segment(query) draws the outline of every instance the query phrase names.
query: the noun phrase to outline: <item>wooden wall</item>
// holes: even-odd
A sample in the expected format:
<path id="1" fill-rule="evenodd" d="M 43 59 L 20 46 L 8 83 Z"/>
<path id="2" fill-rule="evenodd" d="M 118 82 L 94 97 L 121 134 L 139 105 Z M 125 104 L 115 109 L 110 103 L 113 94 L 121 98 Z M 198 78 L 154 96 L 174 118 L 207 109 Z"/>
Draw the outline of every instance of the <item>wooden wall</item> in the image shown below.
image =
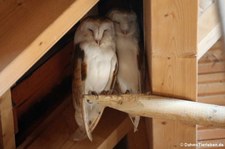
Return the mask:
<path id="1" fill-rule="evenodd" d="M 198 76 L 198 101 L 200 102 L 214 104 L 221 105 L 225 106 L 225 52 L 222 40 L 220 40 L 199 60 L 199 64 L 198 69 L 199 69 Z M 208 128 L 203 126 L 199 126 L 198 129 L 198 141 L 202 143 L 223 143 L 225 146 L 225 129 L 219 128 Z"/>

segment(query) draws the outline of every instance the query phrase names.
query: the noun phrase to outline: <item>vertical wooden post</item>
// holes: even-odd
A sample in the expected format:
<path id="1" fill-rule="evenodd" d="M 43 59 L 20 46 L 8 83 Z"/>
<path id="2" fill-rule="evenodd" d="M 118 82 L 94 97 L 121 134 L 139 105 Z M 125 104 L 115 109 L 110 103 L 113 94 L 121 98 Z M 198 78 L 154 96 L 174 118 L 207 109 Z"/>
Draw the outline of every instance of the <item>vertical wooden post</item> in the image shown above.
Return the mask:
<path id="1" fill-rule="evenodd" d="M 11 93 L 9 89 L 4 95 L 0 97 L 0 148 L 3 149 L 14 149 L 16 148 L 15 143 L 14 124 L 13 121 L 12 101 L 11 98 Z"/>
<path id="2" fill-rule="evenodd" d="M 198 0 L 150 0 L 145 0 L 144 8 L 145 22 L 145 42 L 148 53 L 149 67 L 151 82 L 151 86 L 153 94 L 163 95 L 166 96 L 183 98 L 196 101 L 197 95 L 197 60 L 196 56 L 197 52 L 197 30 Z M 160 119 L 153 119 L 152 125 L 153 141 L 153 149 L 162 149 L 183 148 L 186 143 L 196 143 L 196 126 L 192 126 L 176 121 L 171 121 Z"/>

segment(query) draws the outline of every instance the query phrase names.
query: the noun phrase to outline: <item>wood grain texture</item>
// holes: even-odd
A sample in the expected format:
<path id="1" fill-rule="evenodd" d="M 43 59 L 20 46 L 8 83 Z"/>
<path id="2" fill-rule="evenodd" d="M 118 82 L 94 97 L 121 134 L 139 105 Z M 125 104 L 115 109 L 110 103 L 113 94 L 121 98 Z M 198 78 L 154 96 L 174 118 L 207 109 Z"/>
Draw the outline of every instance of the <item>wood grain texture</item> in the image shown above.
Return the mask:
<path id="1" fill-rule="evenodd" d="M 151 71 L 151 85 L 153 94 L 157 94 L 162 95 L 183 98 L 195 101 L 197 97 L 197 57 L 196 59 L 197 51 L 197 27 L 198 5 L 198 1 L 194 0 L 185 1 L 181 0 L 163 0 L 165 1 L 152 0 L 151 3 L 151 20 L 151 41 L 151 49 L 148 49 L 148 58 L 150 59 L 149 68 Z M 183 124 L 176 121 L 169 121 L 158 119 L 153 119 L 153 149 L 166 148 L 170 149 L 175 148 L 182 148 L 179 143 L 188 142 L 196 143 L 196 127 Z"/>
<path id="2" fill-rule="evenodd" d="M 198 85 L 199 92 L 198 101 L 200 102 L 219 105 L 225 105 L 225 73 L 222 68 L 225 68 L 224 58 L 225 60 L 225 54 L 222 43 L 222 40 L 219 40 L 219 41 L 215 43 L 211 49 L 199 60 L 199 63 L 198 68 L 199 66 Z M 219 128 L 215 128 L 200 126 L 198 126 L 197 136 L 198 136 L 197 140 L 203 143 L 209 143 L 218 141 L 219 142 L 225 138 L 225 129 Z M 208 64 L 208 67 L 204 67 L 207 66 Z M 209 68 L 208 70 L 206 69 Z"/>
<path id="3" fill-rule="evenodd" d="M 217 83 L 212 82 L 214 83 L 209 83 L 199 84 L 198 87 L 198 95 L 201 96 L 210 95 L 221 94 L 225 94 L 225 82 L 215 82 Z"/>
<path id="4" fill-rule="evenodd" d="M 212 140 L 221 139 L 225 139 L 225 129 L 217 128 L 200 128 L 202 129 L 198 129 L 198 140 Z"/>
<path id="5" fill-rule="evenodd" d="M 221 127 L 225 127 L 225 107 L 223 106 L 213 105 L 190 101 L 178 99 L 159 96 L 152 95 L 138 94 L 132 94 L 128 95 L 123 95 L 97 95 L 99 96 L 91 95 L 85 95 L 85 98 L 93 101 L 106 107 L 106 106 L 128 113 L 132 115 L 136 115 L 141 116 L 153 118 L 160 118 L 170 120 L 175 120 L 182 121 L 188 124 L 198 124 L 208 126 Z"/>
<path id="6" fill-rule="evenodd" d="M 80 20 L 85 13 L 99 1 L 97 0 L 50 0 L 46 1 L 30 0 L 25 0 L 20 3 L 15 10 L 14 10 L 9 14 L 3 14 L 3 16 L 7 16 L 4 20 L 0 20 L 0 43 L 1 47 L 0 56 L 0 96 L 16 82 L 35 62 L 49 50 L 49 48 L 57 42 L 74 24 Z"/>
<path id="7" fill-rule="evenodd" d="M 145 123 L 146 119 L 147 118 L 141 117 L 141 119 L 138 127 L 138 131 L 134 132 L 134 130 L 131 130 L 127 135 L 127 148 L 130 149 L 139 149 L 137 148 L 144 149 L 149 149 L 149 144 L 147 134 L 146 121 Z"/>
<path id="8" fill-rule="evenodd" d="M 200 84 L 207 83 L 220 82 L 224 82 L 225 84 L 225 72 L 218 72 L 220 73 L 216 73 L 202 74 L 198 75 L 198 83 Z"/>
<path id="9" fill-rule="evenodd" d="M 83 149 L 90 149 L 92 148 L 97 149 L 101 149 L 112 148 L 129 132 L 133 129 L 132 124 L 126 114 L 121 113 L 121 112 L 110 109 L 106 109 L 106 110 L 103 114 L 102 118 L 93 133 L 93 141 L 86 139 L 82 141 L 73 141 L 73 134 L 77 127 L 74 118 L 74 110 L 72 104 L 72 100 L 70 96 L 65 98 L 64 102 L 52 113 L 45 119 L 31 135 L 29 135 L 22 145 L 19 146 L 18 149 L 25 149 L 23 148 L 32 149 L 40 149 L 38 148 L 47 149 L 57 149 L 61 148 L 66 149 L 72 149 L 76 148 Z"/>
<path id="10" fill-rule="evenodd" d="M 216 73 L 225 72 L 225 61 L 212 61 L 214 62 L 202 63 L 204 64 L 199 64 L 198 71 L 199 74 L 203 74 Z"/>
<path id="11" fill-rule="evenodd" d="M 216 94 L 218 95 L 213 95 L 199 96 L 198 99 L 199 102 L 207 103 L 212 104 L 221 105 L 225 105 L 225 94 Z"/>
<path id="12" fill-rule="evenodd" d="M 208 7 L 205 12 L 199 17 L 198 22 L 198 59 L 199 59 L 212 47 L 221 36 L 222 34 L 221 29 L 218 12 L 217 4 L 215 3 Z"/>
<path id="13" fill-rule="evenodd" d="M 198 64 L 200 64 L 201 66 L 201 64 L 214 61 L 214 62 L 223 61 L 225 60 L 225 50 L 223 48 L 223 44 L 222 40 L 218 40 L 213 46 L 212 48 L 211 46 L 211 49 L 207 51 L 208 52 L 204 54 L 201 58 L 200 60 L 199 58 Z"/>
<path id="14" fill-rule="evenodd" d="M 12 107 L 11 92 L 9 91 L 7 91 L 4 95 L 0 97 L 0 148 L 3 149 L 14 149 L 16 148 L 15 139 L 14 129 L 13 114 Z"/>
<path id="15" fill-rule="evenodd" d="M 71 74 L 72 70 L 72 66 L 71 62 L 72 56 L 73 44 L 71 41 L 70 43 L 58 52 L 53 56 L 39 68 L 34 72 L 26 79 L 12 88 L 12 99 L 14 103 L 14 107 L 17 113 L 18 118 L 20 118 L 22 114 L 28 110 L 32 105 L 38 102 L 52 90 L 56 85 L 60 84 L 63 79 Z"/>

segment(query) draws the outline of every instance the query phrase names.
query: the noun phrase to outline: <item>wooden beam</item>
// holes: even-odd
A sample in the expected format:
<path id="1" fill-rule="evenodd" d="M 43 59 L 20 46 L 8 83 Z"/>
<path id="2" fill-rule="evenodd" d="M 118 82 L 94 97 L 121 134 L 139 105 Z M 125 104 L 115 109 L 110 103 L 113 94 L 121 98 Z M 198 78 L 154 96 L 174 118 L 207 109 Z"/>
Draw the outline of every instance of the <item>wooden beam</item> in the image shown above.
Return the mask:
<path id="1" fill-rule="evenodd" d="M 49 0 L 47 1 L 43 0 L 39 1 L 35 0 L 27 1 L 20 1 L 16 6 L 10 13 L 6 13 L 0 14 L 0 18 L 1 17 L 5 18 L 0 20 L 0 36 L 1 34 L 0 43 L 1 47 L 0 54 L 0 96 L 3 94 L 34 64 L 71 28 L 76 23 L 99 1 L 97 0 Z"/>
<path id="2" fill-rule="evenodd" d="M 186 1 L 182 0 L 152 0 L 151 3 L 145 11 L 149 12 L 145 14 L 151 14 L 144 17 L 145 19 L 151 17 L 151 31 L 147 33 L 151 37 L 151 41 L 147 41 L 148 46 L 149 71 L 150 69 L 151 86 L 153 94 L 182 98 L 183 99 L 189 99 L 195 101 L 197 97 L 197 28 L 198 6 L 198 1 L 194 0 L 190 0 Z M 170 121 L 163 119 L 153 119 L 153 125 L 152 129 L 153 133 L 153 149 L 174 148 L 182 148 L 179 143 L 189 142 L 196 143 L 196 127 L 184 124 L 177 121 Z M 149 27 L 149 24 L 144 25 Z"/>
<path id="3" fill-rule="evenodd" d="M 221 31 L 221 27 L 218 14 L 218 9 L 216 3 L 214 3 L 199 17 L 198 24 L 198 56 L 197 54 L 198 60 L 212 47 L 221 36 L 222 35 Z"/>
<path id="4" fill-rule="evenodd" d="M 0 148 L 3 149 L 14 149 L 16 148 L 15 143 L 14 124 L 13 119 L 12 102 L 11 97 L 11 93 L 12 92 L 8 91 L 1 97 L 0 98 Z"/>
<path id="5" fill-rule="evenodd" d="M 158 118 L 170 120 L 177 120 L 182 121 L 189 124 L 194 125 L 198 124 L 201 125 L 217 127 L 225 127 L 225 107 L 211 104 L 200 103 L 196 102 L 177 99 L 165 97 L 151 95 L 137 94 L 131 94 L 129 95 L 119 95 L 121 96 L 113 95 L 109 96 L 101 95 L 97 96 L 89 95 L 85 95 L 85 99 L 96 101 L 100 104 L 134 115 L 143 116 L 153 118 Z"/>
<path id="6" fill-rule="evenodd" d="M 59 106 L 52 112 L 44 117 L 42 122 L 26 139 L 17 149 L 32 148 L 36 148 L 40 149 L 44 146 L 50 149 L 62 148 L 65 149 L 100 149 L 113 148 L 122 138 L 126 136 L 127 133 L 133 130 L 133 126 L 127 114 L 112 109 L 106 108 L 101 120 L 100 120 L 98 125 L 93 132 L 93 138 L 92 143 L 88 138 L 84 140 L 80 141 L 73 141 L 73 134 L 77 128 L 77 124 L 75 123 L 74 116 L 74 108 L 73 108 L 71 96 L 67 96 Z"/>

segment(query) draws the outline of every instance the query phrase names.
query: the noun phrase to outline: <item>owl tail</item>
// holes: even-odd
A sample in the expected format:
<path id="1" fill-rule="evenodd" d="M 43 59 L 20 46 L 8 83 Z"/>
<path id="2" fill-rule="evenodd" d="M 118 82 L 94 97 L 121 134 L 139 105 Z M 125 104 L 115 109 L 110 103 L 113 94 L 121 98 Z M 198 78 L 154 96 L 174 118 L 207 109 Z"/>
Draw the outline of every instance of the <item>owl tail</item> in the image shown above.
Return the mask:
<path id="1" fill-rule="evenodd" d="M 84 122 L 86 133 L 89 139 L 92 141 L 92 133 L 95 128 L 97 125 L 101 117 L 105 107 L 101 105 L 96 102 L 88 100 L 89 99 L 84 99 L 83 102 L 83 116 Z"/>
<path id="2" fill-rule="evenodd" d="M 75 141 L 79 141 L 83 140 L 87 138 L 85 127 L 83 119 L 83 115 L 81 106 L 80 106 L 76 104 L 74 104 L 75 110 L 76 110 L 75 115 L 75 119 L 78 126 L 78 127 L 73 135 L 73 140 Z"/>
<path id="3" fill-rule="evenodd" d="M 135 133 L 138 129 L 139 122 L 140 120 L 140 116 L 136 116 L 130 115 L 129 116 L 134 126 L 134 131 Z"/>

